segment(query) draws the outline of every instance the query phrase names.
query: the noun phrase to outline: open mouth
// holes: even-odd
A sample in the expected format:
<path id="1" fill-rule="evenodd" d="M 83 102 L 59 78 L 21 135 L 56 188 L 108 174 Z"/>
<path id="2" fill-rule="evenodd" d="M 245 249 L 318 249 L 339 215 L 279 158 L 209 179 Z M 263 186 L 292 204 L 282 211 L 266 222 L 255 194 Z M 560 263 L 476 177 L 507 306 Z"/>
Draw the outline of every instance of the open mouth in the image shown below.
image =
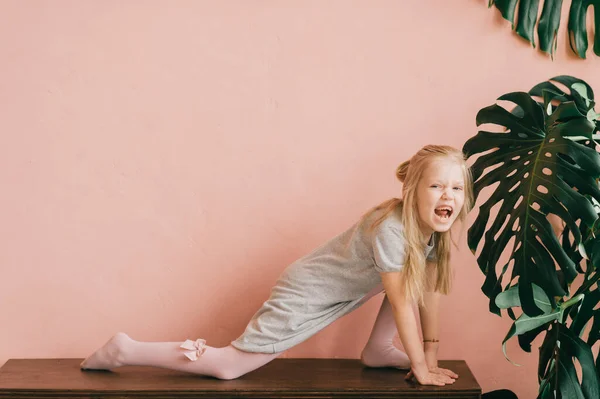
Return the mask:
<path id="1" fill-rule="evenodd" d="M 437 216 L 443 221 L 448 220 L 451 216 L 453 213 L 453 208 L 449 206 L 443 206 L 439 207 L 436 207 L 434 211 Z"/>

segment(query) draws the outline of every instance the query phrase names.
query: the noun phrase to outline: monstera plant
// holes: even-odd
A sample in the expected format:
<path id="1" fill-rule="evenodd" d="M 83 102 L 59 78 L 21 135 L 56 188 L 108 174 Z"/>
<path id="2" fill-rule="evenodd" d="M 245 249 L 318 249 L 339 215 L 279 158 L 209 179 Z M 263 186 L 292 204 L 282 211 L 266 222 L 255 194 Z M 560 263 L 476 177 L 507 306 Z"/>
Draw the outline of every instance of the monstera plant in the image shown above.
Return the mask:
<path id="1" fill-rule="evenodd" d="M 586 17 L 590 5 L 594 6 L 595 27 L 594 44 L 594 53 L 600 57 L 600 0 L 572 0 L 569 13 L 568 28 L 569 40 L 571 48 L 579 57 L 585 59 L 588 46 L 588 41 L 586 25 Z M 544 0 L 543 6 L 538 26 L 538 33 L 540 49 L 552 56 L 557 46 L 557 33 L 560 25 L 562 0 Z M 518 19 L 516 25 L 516 32 L 531 43 L 535 48 L 534 33 L 535 26 L 538 21 L 539 0 L 520 0 L 518 8 Z M 513 30 L 515 27 L 515 16 L 517 9 L 517 0 L 489 0 L 489 8 L 493 5 L 499 10 L 503 17 L 512 23 Z"/>
<path id="2" fill-rule="evenodd" d="M 480 210 L 468 233 L 468 243 L 486 277 L 482 290 L 489 299 L 489 311 L 500 315 L 505 311 L 514 321 L 502 344 L 506 356 L 506 341 L 516 335 L 522 350 L 530 352 L 533 339 L 545 333 L 539 352 L 539 398 L 569 398 L 600 399 L 600 361 L 592 349 L 600 338 L 600 191 L 598 181 L 600 177 L 600 155 L 596 149 L 599 125 L 592 88 L 584 81 L 568 76 L 557 76 L 534 87 L 528 92 L 512 92 L 497 98 L 512 109 L 495 104 L 480 110 L 476 118 L 477 125 L 498 125 L 500 132 L 481 131 L 465 143 L 463 150 L 473 161 L 474 190 Z"/>

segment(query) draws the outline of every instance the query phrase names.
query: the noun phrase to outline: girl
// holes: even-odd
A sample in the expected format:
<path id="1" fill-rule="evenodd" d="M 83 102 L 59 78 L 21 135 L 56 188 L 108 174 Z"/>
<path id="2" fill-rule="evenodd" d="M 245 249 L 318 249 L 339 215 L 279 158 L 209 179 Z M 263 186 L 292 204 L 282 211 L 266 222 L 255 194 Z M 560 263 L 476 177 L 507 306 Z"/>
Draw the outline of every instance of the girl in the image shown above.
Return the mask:
<path id="1" fill-rule="evenodd" d="M 310 337 L 340 317 L 356 309 L 374 295 L 384 290 L 386 294 L 371 334 L 361 356 L 362 363 L 370 367 L 393 367 L 410 370 L 406 378 L 415 378 L 420 384 L 439 385 L 452 384 L 458 376 L 454 372 L 437 367 L 438 331 L 438 304 L 440 294 L 448 294 L 450 287 L 450 228 L 457 218 L 463 221 L 472 204 L 472 184 L 470 172 L 461 151 L 447 146 L 427 145 L 397 168 L 397 177 L 403 184 L 402 199 L 392 199 L 372 209 L 352 227 L 288 267 L 279 278 L 268 299 L 253 317 L 241 336 L 224 348 L 207 347 L 204 340 L 177 342 L 139 342 L 120 332 L 80 364 L 82 369 L 109 369 L 127 365 L 162 367 L 225 379 L 237 378 L 271 361 L 284 351 Z M 413 304 L 419 304 L 423 342 L 419 337 Z M 397 330 L 406 353 L 396 348 L 391 342 Z"/>

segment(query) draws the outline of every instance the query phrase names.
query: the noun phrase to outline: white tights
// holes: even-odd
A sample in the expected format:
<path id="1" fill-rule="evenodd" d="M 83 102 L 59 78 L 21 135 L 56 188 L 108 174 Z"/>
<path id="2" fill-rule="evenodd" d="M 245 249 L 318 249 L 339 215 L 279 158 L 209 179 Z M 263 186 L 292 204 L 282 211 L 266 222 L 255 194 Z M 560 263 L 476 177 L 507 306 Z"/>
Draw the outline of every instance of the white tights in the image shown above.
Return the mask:
<path id="1" fill-rule="evenodd" d="M 393 339 L 397 331 L 391 305 L 386 295 L 383 301 L 373 328 L 368 341 L 361 355 L 361 360 L 366 366 L 373 367 L 395 367 L 403 369 L 410 369 L 410 362 L 406 353 L 395 347 L 393 343 Z"/>
<path id="2" fill-rule="evenodd" d="M 206 346 L 205 352 L 195 361 L 188 360 L 183 354 L 184 350 L 180 348 L 181 342 L 141 342 L 133 340 L 123 333 L 119 333 L 81 364 L 82 369 L 108 369 L 126 365 L 137 366 L 151 366 L 188 372 L 227 380 L 237 378 L 266 364 L 280 355 L 280 353 L 273 354 L 253 353 L 241 351 L 230 345 L 222 348 L 217 348 Z M 387 367 L 410 368 L 410 363 L 406 354 L 395 347 L 392 342 L 396 329 L 390 303 L 385 297 L 382 304 L 369 339 L 360 357 L 364 365 L 371 367 Z"/>

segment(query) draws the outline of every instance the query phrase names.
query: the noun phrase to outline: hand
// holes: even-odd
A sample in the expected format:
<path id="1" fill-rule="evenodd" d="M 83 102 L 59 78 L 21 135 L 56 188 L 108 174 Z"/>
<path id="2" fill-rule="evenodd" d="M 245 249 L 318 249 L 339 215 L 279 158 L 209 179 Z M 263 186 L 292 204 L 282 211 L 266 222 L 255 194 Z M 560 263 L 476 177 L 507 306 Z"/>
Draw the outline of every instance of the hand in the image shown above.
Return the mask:
<path id="1" fill-rule="evenodd" d="M 414 378 L 422 385 L 432 385 L 443 386 L 447 384 L 453 384 L 458 375 L 450 370 L 437 367 L 425 371 L 425 370 L 416 371 L 412 369 L 409 371 L 405 379 L 410 380 Z"/>
<path id="2" fill-rule="evenodd" d="M 450 377 L 454 379 L 456 379 L 458 378 L 458 374 L 448 369 L 446 369 L 438 367 L 434 367 L 429 369 L 430 371 L 438 374 L 443 374 Z"/>

